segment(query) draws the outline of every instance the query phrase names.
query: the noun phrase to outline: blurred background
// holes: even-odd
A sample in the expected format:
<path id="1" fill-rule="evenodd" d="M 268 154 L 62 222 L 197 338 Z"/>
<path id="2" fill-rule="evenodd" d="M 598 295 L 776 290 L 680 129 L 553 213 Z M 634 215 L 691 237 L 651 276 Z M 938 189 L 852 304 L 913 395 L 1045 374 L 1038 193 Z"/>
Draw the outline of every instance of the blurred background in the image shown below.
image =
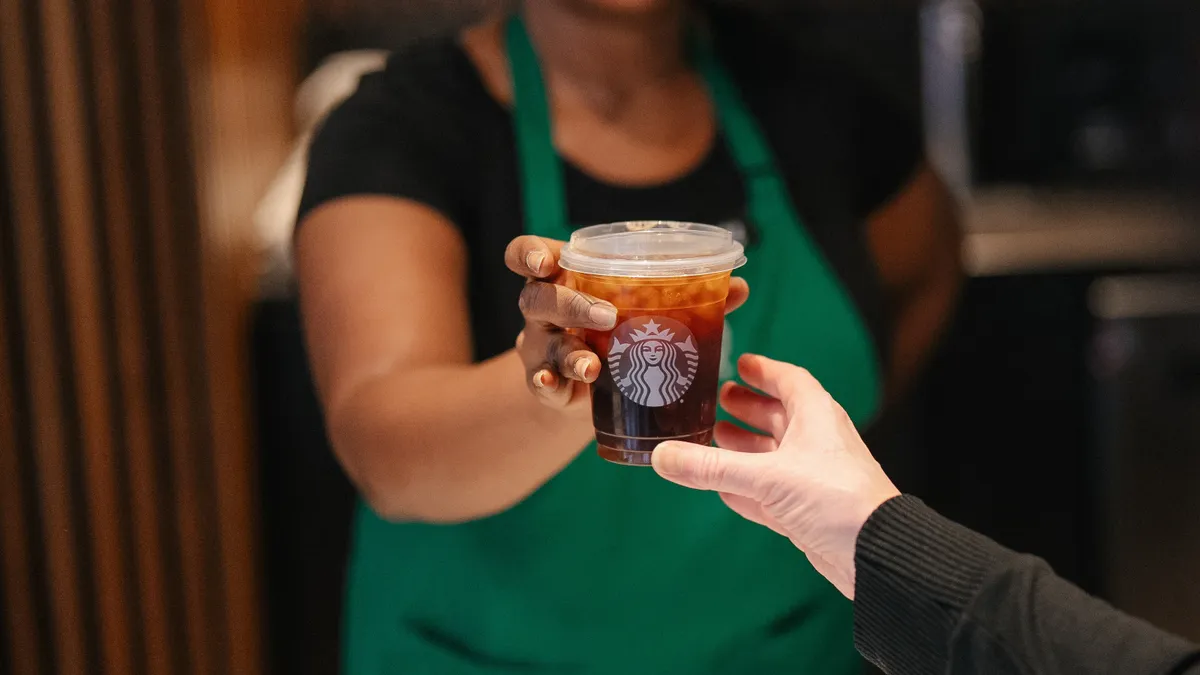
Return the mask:
<path id="1" fill-rule="evenodd" d="M 0 0 L 0 674 L 336 673 L 340 598 L 354 492 L 329 453 L 307 371 L 290 278 L 289 239 L 303 177 L 304 144 L 313 127 L 389 49 L 457 27 L 494 4 L 479 0 Z M 1043 556 L 1072 581 L 1168 629 L 1200 639 L 1200 3 L 1099 0 L 1040 3 L 945 1 L 771 3 L 798 38 L 837 53 L 923 116 L 930 155 L 963 201 L 969 283 L 951 332 L 915 395 L 906 451 L 925 469 L 897 478 L 902 488 L 1007 545 Z"/>

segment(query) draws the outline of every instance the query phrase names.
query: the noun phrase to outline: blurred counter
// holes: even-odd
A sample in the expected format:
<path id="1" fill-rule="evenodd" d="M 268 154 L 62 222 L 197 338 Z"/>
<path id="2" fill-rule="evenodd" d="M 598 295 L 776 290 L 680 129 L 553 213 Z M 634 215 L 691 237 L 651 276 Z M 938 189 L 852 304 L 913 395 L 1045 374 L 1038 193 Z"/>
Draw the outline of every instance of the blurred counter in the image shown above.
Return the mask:
<path id="1" fill-rule="evenodd" d="M 1172 268 L 1200 264 L 1200 204 L 1152 193 L 1042 191 L 1021 187 L 977 189 L 964 208 L 965 231 L 964 256 L 968 274 L 978 277 L 1092 270 Z"/>

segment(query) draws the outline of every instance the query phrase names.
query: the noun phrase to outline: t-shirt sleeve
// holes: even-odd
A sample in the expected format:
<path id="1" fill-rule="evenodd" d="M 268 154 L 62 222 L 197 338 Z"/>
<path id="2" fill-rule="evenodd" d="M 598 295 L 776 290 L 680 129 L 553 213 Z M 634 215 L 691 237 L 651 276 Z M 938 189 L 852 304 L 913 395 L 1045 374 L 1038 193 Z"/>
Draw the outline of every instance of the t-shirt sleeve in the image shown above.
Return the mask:
<path id="1" fill-rule="evenodd" d="M 919 112 L 877 84 L 843 50 L 802 38 L 788 21 L 770 21 L 768 14 L 723 9 L 712 12 L 723 28 L 718 39 L 723 59 L 734 67 L 739 78 L 754 90 L 770 92 L 760 103 L 760 114 L 772 116 L 776 147 L 788 147 L 806 162 L 819 162 L 822 175 L 808 178 L 819 184 L 827 199 L 833 196 L 861 220 L 892 199 L 911 181 L 925 154 Z"/>
<path id="2" fill-rule="evenodd" d="M 849 147 L 854 173 L 851 195 L 853 202 L 861 214 L 868 215 L 896 197 L 914 177 L 924 160 L 924 146 L 922 129 L 917 114 L 863 78 L 850 71 L 844 71 L 845 98 L 849 106 L 847 113 Z"/>
<path id="3" fill-rule="evenodd" d="M 419 79 L 412 77 L 412 66 L 393 56 L 385 70 L 365 76 L 354 93 L 328 116 L 313 138 L 308 154 L 306 182 L 299 209 L 297 223 L 318 206 L 340 198 L 355 195 L 386 195 L 413 200 L 434 208 L 456 224 L 461 224 L 469 207 L 466 190 L 461 189 L 465 179 L 462 163 L 462 133 L 455 125 L 455 115 L 439 93 L 419 84 Z"/>
<path id="4" fill-rule="evenodd" d="M 825 105 L 824 118 L 830 133 L 836 137 L 841 155 L 830 162 L 842 175 L 844 194 L 856 216 L 864 219 L 895 198 L 911 181 L 924 160 L 924 139 L 918 112 L 887 92 L 850 61 L 836 54 L 824 53 L 809 57 L 815 72 L 812 76 L 814 95 L 820 95 Z"/>

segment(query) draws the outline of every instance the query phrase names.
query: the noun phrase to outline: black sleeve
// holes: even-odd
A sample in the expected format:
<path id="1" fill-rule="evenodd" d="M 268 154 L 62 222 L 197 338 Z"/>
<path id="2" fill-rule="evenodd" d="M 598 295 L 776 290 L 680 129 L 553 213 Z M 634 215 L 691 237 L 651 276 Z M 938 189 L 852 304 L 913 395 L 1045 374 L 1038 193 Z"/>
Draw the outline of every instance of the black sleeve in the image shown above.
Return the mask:
<path id="1" fill-rule="evenodd" d="M 804 182 L 837 199 L 844 201 L 855 220 L 861 221 L 898 194 L 910 182 L 924 158 L 924 138 L 918 109 L 881 88 L 844 54 L 799 33 L 793 19 L 782 21 L 768 12 L 747 11 L 740 8 L 713 5 L 709 11 L 718 27 L 717 42 L 723 60 L 732 68 L 740 81 L 750 83 L 752 91 L 770 92 L 770 98 L 761 102 L 756 114 L 771 117 L 775 136 L 769 140 L 777 147 L 792 147 L 792 153 L 802 158 L 800 166 L 786 167 L 804 176 Z"/>
<path id="2" fill-rule="evenodd" d="M 816 45 L 797 45 L 795 51 L 800 62 L 795 77 L 794 95 L 802 99 L 810 99 L 823 110 L 821 115 L 810 122 L 818 133 L 830 135 L 833 145 L 826 149 L 829 170 L 836 172 L 845 183 L 845 196 L 855 217 L 863 220 L 896 197 L 912 180 L 925 159 L 924 136 L 919 111 L 866 76 L 859 66 L 842 55 Z"/>
<path id="3" fill-rule="evenodd" d="M 1200 675 L 1200 648 L 1112 608 L 1056 576 L 1044 561 L 1015 553 L 978 534 L 945 519 L 914 498 L 905 496 L 890 500 L 873 514 L 859 535 L 856 552 L 855 641 L 860 653 L 891 675 L 963 674 L 1032 674 L 1080 673 L 1134 675 Z"/>
<path id="4" fill-rule="evenodd" d="M 438 86 L 454 84 L 438 78 L 446 67 L 441 52 L 420 55 L 404 54 L 391 57 L 386 70 L 365 76 L 354 94 L 333 111 L 323 123 L 310 145 L 306 179 L 297 222 L 317 206 L 341 197 L 356 195 L 385 195 L 410 199 L 431 206 L 460 226 L 470 205 L 465 199 L 472 191 L 462 188 L 468 179 L 471 154 L 459 112 Z"/>
<path id="5" fill-rule="evenodd" d="M 918 116 L 896 99 L 886 94 L 848 69 L 845 76 L 846 100 L 851 104 L 847 114 L 853 175 L 856 177 L 852 199 L 864 218 L 894 198 L 911 182 L 924 159 L 924 139 Z"/>

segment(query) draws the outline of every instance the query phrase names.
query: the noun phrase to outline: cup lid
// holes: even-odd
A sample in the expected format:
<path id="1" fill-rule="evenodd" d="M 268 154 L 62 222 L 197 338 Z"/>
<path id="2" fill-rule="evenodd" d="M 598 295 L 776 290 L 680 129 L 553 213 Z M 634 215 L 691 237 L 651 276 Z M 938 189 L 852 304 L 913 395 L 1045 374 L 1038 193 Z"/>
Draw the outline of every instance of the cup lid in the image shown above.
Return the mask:
<path id="1" fill-rule="evenodd" d="M 693 276 L 731 271 L 746 264 L 743 245 L 735 240 L 730 230 L 710 225 L 665 221 L 631 221 L 585 227 L 575 231 L 560 253 L 560 266 L 570 271 L 587 274 L 641 278 Z"/>

